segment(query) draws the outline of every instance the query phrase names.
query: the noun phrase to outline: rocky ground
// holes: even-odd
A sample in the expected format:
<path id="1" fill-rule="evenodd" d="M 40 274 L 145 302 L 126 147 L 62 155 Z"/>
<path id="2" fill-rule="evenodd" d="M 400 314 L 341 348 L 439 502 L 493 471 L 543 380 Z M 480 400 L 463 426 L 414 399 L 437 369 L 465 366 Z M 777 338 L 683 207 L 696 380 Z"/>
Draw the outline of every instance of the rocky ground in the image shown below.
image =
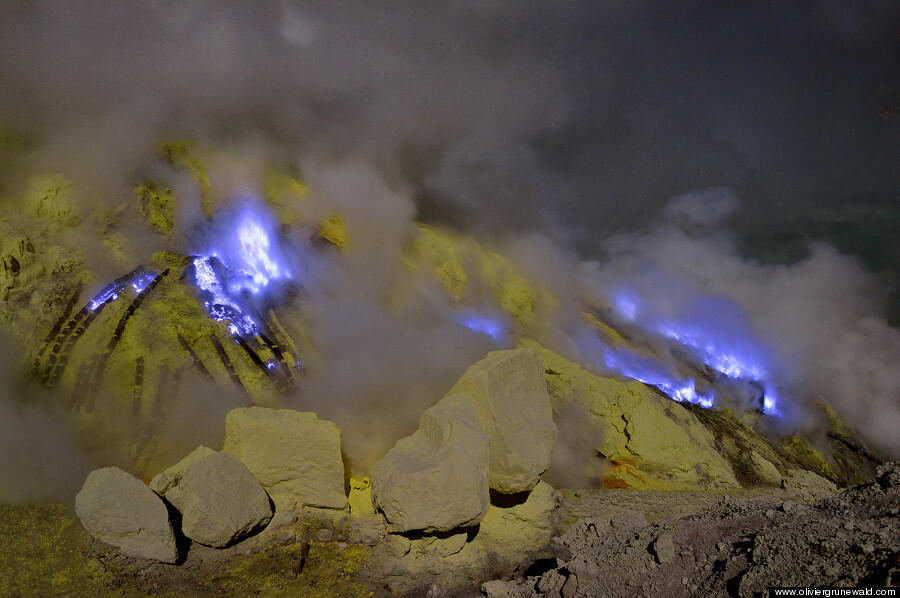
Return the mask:
<path id="1" fill-rule="evenodd" d="M 64 507 L 3 507 L 0 511 L 0 552 L 9 556 L 0 563 L 0 596 L 62 595 L 73 596 L 357 596 L 505 597 L 760 596 L 769 585 L 897 585 L 900 572 L 900 463 L 881 467 L 876 481 L 838 492 L 826 485 L 795 482 L 787 488 L 730 493 L 664 492 L 598 489 L 560 492 L 554 516 L 557 533 L 548 547 L 524 560 L 515 571 L 492 570 L 490 561 L 464 571 L 455 579 L 426 572 L 418 579 L 397 580 L 384 575 L 393 548 L 383 543 L 383 537 L 344 521 L 274 520 L 258 538 L 223 549 L 192 545 L 183 562 L 173 565 L 129 557 L 87 535 Z"/>
<path id="2" fill-rule="evenodd" d="M 568 509 L 584 516 L 553 541 L 546 558 L 514 581 L 490 581 L 481 587 L 489 598 L 679 596 L 765 596 L 766 588 L 775 585 L 897 585 L 900 581 L 900 465 L 893 463 L 880 468 L 876 481 L 806 503 L 812 494 L 771 493 L 712 497 L 682 495 L 673 503 L 658 495 L 590 495 L 588 500 L 577 500 Z M 684 499 L 697 499 L 693 510 Z M 660 519 L 648 524 L 647 518 L 661 515 Z"/>

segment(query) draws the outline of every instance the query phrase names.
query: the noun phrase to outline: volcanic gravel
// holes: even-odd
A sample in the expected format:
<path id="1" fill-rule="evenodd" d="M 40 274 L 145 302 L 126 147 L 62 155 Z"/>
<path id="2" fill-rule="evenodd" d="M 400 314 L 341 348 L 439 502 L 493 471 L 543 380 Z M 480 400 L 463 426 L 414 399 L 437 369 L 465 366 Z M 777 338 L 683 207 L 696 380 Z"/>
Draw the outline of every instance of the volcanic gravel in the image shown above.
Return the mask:
<path id="1" fill-rule="evenodd" d="M 900 585 L 900 463 L 890 463 L 880 467 L 875 481 L 808 504 L 775 494 L 710 496 L 645 493 L 640 497 L 626 493 L 570 497 L 563 518 L 591 513 L 577 520 L 562 536 L 554 539 L 548 557 L 535 563 L 516 580 L 486 582 L 481 590 L 491 598 L 574 597 L 693 596 L 765 596 L 768 586 L 861 585 Z M 628 503 L 639 498 L 650 508 L 628 510 Z"/>

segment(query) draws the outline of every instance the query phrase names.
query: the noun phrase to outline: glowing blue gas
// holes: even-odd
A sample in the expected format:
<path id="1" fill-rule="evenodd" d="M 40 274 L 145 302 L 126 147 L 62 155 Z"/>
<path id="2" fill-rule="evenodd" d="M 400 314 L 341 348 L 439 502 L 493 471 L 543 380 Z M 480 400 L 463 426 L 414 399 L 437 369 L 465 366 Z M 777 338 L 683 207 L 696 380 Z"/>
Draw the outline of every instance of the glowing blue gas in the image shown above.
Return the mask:
<path id="1" fill-rule="evenodd" d="M 725 299 L 712 297 L 700 297 L 684 303 L 673 302 L 678 309 L 673 309 L 670 303 L 667 310 L 653 309 L 653 302 L 644 300 L 633 290 L 620 288 L 612 295 L 611 302 L 614 312 L 621 320 L 637 326 L 645 332 L 667 339 L 673 347 L 728 380 L 755 384 L 764 389 L 761 406 L 765 413 L 777 415 L 779 399 L 775 385 L 771 382 L 772 374 L 770 351 L 756 338 L 746 317 L 737 305 Z"/>
<path id="2" fill-rule="evenodd" d="M 506 327 L 502 319 L 493 316 L 480 314 L 467 313 L 456 316 L 456 318 L 459 323 L 472 331 L 489 336 L 496 341 L 502 341 L 506 335 Z"/>
<path id="3" fill-rule="evenodd" d="M 705 393 L 697 391 L 695 379 L 679 377 L 659 362 L 626 349 L 614 349 L 598 342 L 605 367 L 615 371 L 624 376 L 654 387 L 676 402 L 685 402 L 707 408 L 714 407 L 714 394 L 711 390 Z"/>
<path id="4" fill-rule="evenodd" d="M 141 294 L 155 278 L 155 274 L 147 271 L 142 271 L 137 274 L 131 282 L 131 285 L 136 294 Z"/>
<path id="5" fill-rule="evenodd" d="M 88 303 L 88 307 L 91 311 L 95 311 L 105 304 L 117 300 L 119 297 L 130 285 L 136 294 L 141 294 L 157 275 L 153 272 L 141 269 L 134 272 L 128 276 L 120 279 L 104 288 L 94 297 Z"/>
<path id="6" fill-rule="evenodd" d="M 211 318 L 226 323 L 232 335 L 257 335 L 260 329 L 255 314 L 257 305 L 271 298 L 277 283 L 293 280 L 294 276 L 286 250 L 278 234 L 278 222 L 261 203 L 250 201 L 244 201 L 219 213 L 205 235 L 205 249 L 193 260 L 195 281 L 205 306 Z"/>

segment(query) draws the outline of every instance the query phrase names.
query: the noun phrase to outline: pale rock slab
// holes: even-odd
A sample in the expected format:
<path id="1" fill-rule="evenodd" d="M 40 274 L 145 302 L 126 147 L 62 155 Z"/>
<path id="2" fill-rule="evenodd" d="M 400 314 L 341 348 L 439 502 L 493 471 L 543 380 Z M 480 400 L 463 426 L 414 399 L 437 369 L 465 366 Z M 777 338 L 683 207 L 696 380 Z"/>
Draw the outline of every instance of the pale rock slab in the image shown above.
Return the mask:
<path id="1" fill-rule="evenodd" d="M 148 486 L 130 474 L 116 467 L 108 467 L 92 471 L 87 477 L 75 500 L 76 513 L 83 526 L 95 538 L 117 547 L 127 555 L 170 563 L 178 561 L 176 541 L 165 504 Z"/>
<path id="2" fill-rule="evenodd" d="M 185 536 L 199 543 L 215 547 L 224 547 L 251 535 L 269 522 L 273 514 L 267 494 L 250 472 L 238 459 L 229 453 L 219 452 L 196 459 L 186 467 L 181 476 L 165 491 L 165 497 L 182 515 L 182 530 Z"/>
<path id="3" fill-rule="evenodd" d="M 376 465 L 372 481 L 372 497 L 376 506 L 384 515 L 392 532 L 419 530 L 428 532 L 445 531 L 477 524 L 486 513 L 490 503 L 489 485 L 490 473 L 490 444 L 480 422 L 477 409 L 470 398 L 463 396 L 448 396 L 426 411 L 421 417 L 418 430 L 412 435 L 399 441 Z"/>
<path id="4" fill-rule="evenodd" d="M 216 453 L 216 451 L 205 446 L 201 445 L 179 461 L 154 477 L 149 484 L 150 488 L 159 495 L 164 496 L 169 489 L 177 485 L 189 465 L 202 458 Z"/>
<path id="5" fill-rule="evenodd" d="M 488 356 L 468 369 L 447 395 L 463 395 L 471 398 L 477 408 L 480 421 L 490 441 L 490 487 L 500 493 L 516 493 L 530 490 L 536 486 L 542 473 L 549 468 L 552 450 L 557 436 L 557 429 L 553 419 L 553 412 L 544 376 L 544 368 L 535 351 L 527 348 L 490 352 Z"/>
<path id="6" fill-rule="evenodd" d="M 304 506 L 343 509 L 348 505 L 344 487 L 344 465 L 341 452 L 341 432 L 334 423 L 319 419 L 315 413 L 283 409 L 273 409 L 255 406 L 231 410 L 226 417 L 224 450 L 239 458 L 268 492 L 279 511 L 287 509 L 300 511 Z"/>

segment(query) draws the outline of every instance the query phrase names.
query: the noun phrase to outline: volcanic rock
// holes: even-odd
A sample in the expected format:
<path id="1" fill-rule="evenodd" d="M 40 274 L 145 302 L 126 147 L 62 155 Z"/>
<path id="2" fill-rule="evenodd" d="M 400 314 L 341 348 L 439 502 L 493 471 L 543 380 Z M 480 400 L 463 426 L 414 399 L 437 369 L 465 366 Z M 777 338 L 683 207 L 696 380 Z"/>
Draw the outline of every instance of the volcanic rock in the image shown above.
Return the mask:
<path id="1" fill-rule="evenodd" d="M 351 478 L 348 499 L 351 515 L 355 517 L 361 517 L 372 516 L 376 514 L 372 498 L 371 480 L 367 478 L 360 480 Z"/>
<path id="2" fill-rule="evenodd" d="M 348 504 L 344 488 L 344 466 L 341 453 L 341 432 L 334 423 L 318 419 L 315 413 L 257 407 L 233 409 L 226 417 L 224 450 L 239 458 L 269 493 L 278 510 L 287 509 L 300 510 L 304 505 L 342 510 Z"/>
<path id="3" fill-rule="evenodd" d="M 526 348 L 506 351 L 495 351 L 468 369 L 450 391 L 448 395 L 464 395 L 470 397 L 477 408 L 480 421 L 490 441 L 490 488 L 501 493 L 516 493 L 531 490 L 538 482 L 541 474 L 549 467 L 551 454 L 557 433 L 542 366 L 534 351 Z"/>
<path id="4" fill-rule="evenodd" d="M 478 411 L 473 401 L 467 396 L 447 396 L 422 414 L 417 432 L 399 441 L 376 465 L 372 481 L 372 495 L 375 505 L 383 512 L 391 531 L 444 531 L 477 524 L 486 513 L 490 500 L 489 490 L 490 470 L 490 444 L 479 419 Z"/>
<path id="5" fill-rule="evenodd" d="M 217 452 L 205 446 L 201 445 L 179 461 L 154 477 L 149 484 L 150 488 L 159 495 L 164 496 L 173 487 L 178 485 L 184 473 L 188 466 L 204 457 L 212 455 Z"/>
<path id="6" fill-rule="evenodd" d="M 595 375 L 574 363 L 532 341 L 525 341 L 526 346 L 535 349 L 543 366 L 553 408 L 558 411 L 572 403 L 582 406 L 589 414 L 591 424 L 603 433 L 603 441 L 597 448 L 611 466 L 603 481 L 607 487 L 629 487 L 641 489 L 660 489 L 735 488 L 739 486 L 729 462 L 716 450 L 715 438 L 696 416 L 682 405 L 665 398 L 641 383 L 634 381 L 627 382 Z"/>
<path id="7" fill-rule="evenodd" d="M 108 467 L 92 471 L 87 477 L 75 500 L 76 513 L 83 526 L 95 538 L 119 548 L 127 555 L 170 563 L 178 561 L 178 554 L 175 538 L 166 506 L 160 498 L 142 482 L 130 474 L 116 467 Z"/>
<path id="8" fill-rule="evenodd" d="M 410 592 L 413 588 L 433 583 L 448 587 L 459 586 L 470 574 L 483 579 L 481 571 L 486 567 L 510 570 L 527 562 L 551 541 L 555 529 L 553 514 L 559 502 L 558 493 L 545 482 L 541 482 L 516 504 L 506 507 L 491 505 L 478 527 L 450 535 L 428 536 L 411 540 L 392 534 L 385 551 L 391 555 L 373 559 L 382 572 L 391 571 L 389 587 L 396 594 Z"/>
<path id="9" fill-rule="evenodd" d="M 658 563 L 661 564 L 666 564 L 671 562 L 675 556 L 675 549 L 672 534 L 668 533 L 663 533 L 652 543 L 652 549 Z"/>
<path id="10" fill-rule="evenodd" d="M 273 513 L 265 492 L 247 468 L 234 456 L 224 451 L 194 459 L 168 487 L 164 496 L 182 515 L 182 530 L 185 536 L 202 544 L 217 547 L 224 547 L 251 534 L 266 524 L 271 518 Z"/>
<path id="11" fill-rule="evenodd" d="M 792 494 L 796 496 L 801 500 L 810 501 L 831 496 L 837 491 L 836 485 L 830 481 L 810 471 L 797 469 L 798 470 L 791 470 L 782 482 L 782 486 Z"/>
<path id="12" fill-rule="evenodd" d="M 760 480 L 767 484 L 776 486 L 781 485 L 782 477 L 776 466 L 755 451 L 750 452 L 749 465 Z"/>
<path id="13" fill-rule="evenodd" d="M 539 482 L 522 503 L 509 507 L 491 506 L 481 523 L 478 534 L 472 544 L 490 553 L 494 552 L 513 559 L 522 558 L 531 552 L 535 551 L 548 544 L 553 534 L 553 524 L 551 515 L 559 503 L 558 493 L 547 483 Z"/>

